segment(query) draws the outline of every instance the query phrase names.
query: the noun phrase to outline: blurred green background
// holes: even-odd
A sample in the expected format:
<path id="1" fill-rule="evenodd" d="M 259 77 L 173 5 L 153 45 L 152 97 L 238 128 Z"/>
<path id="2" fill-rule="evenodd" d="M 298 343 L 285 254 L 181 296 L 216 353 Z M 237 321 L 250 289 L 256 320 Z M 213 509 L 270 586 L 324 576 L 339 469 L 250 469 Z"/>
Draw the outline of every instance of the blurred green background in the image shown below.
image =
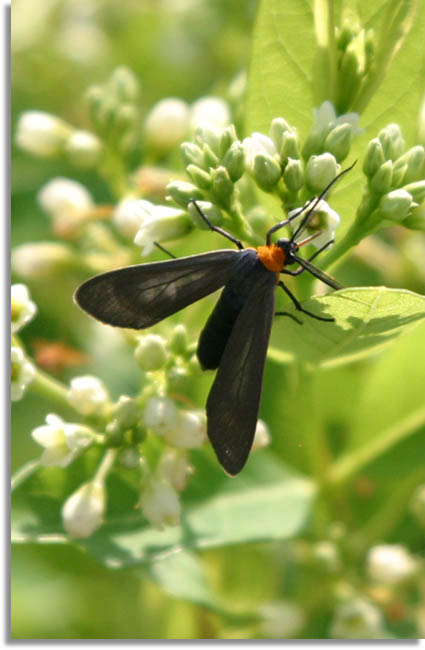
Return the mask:
<path id="1" fill-rule="evenodd" d="M 100 0 L 14 0 L 12 10 L 12 129 L 22 110 L 41 110 L 56 114 L 80 128 L 90 128 L 84 96 L 87 86 L 104 82 L 117 65 L 129 65 L 142 84 L 141 116 L 162 97 L 177 96 L 190 102 L 208 93 L 226 97 L 230 83 L 248 67 L 256 2 L 236 0 L 123 0 L 119 3 Z M 231 624 L 205 608 L 166 595 L 142 568 L 112 572 L 71 546 L 14 546 L 12 558 L 12 637 L 22 639 L 250 638 L 257 633 L 249 625 Z M 423 358 L 425 328 L 420 326 L 378 358 L 321 373 L 317 396 L 327 428 L 332 454 L 358 446 L 422 404 L 425 373 Z M 284 543 L 243 545 L 202 552 L 208 579 L 225 601 L 252 608 L 263 601 L 289 597 L 308 601 L 307 595 L 333 584 L 334 591 L 361 582 L 365 569 L 354 548 L 347 553 L 337 574 L 330 577 L 317 567 L 300 570 L 309 540 L 318 541 L 314 530 L 329 514 L 318 511 L 315 523 L 297 547 Z M 358 532 L 370 515 L 372 524 L 367 531 L 371 542 L 402 543 L 421 557 L 425 554 L 424 533 L 410 515 L 407 505 L 414 487 L 425 478 L 423 465 L 424 435 L 423 427 L 345 487 L 347 493 L 332 496 L 334 524 L 341 520 L 351 535 Z M 12 247 L 25 242 L 53 240 L 49 221 L 35 200 L 40 187 L 52 177 L 65 176 L 87 185 L 99 205 L 113 201 L 109 189 L 96 174 L 75 169 L 63 161 L 39 161 L 12 145 Z M 339 278 L 347 285 L 386 285 L 424 292 L 423 235 L 394 229 L 385 233 L 372 249 L 365 248 L 339 269 Z M 85 274 L 75 271 L 46 284 L 36 280 L 29 288 L 39 310 L 37 317 L 21 333 L 30 354 L 37 339 L 59 340 L 79 349 L 85 348 L 87 320 L 72 304 L 71 295 Z M 294 370 L 268 362 L 261 413 L 273 433 L 285 424 L 292 433 L 303 407 L 303 387 Z M 62 371 L 61 379 L 66 382 L 72 375 L 98 372 L 115 397 L 137 387 L 137 375 L 130 351 L 105 334 L 98 344 L 109 348 L 102 364 L 102 350 L 88 349 L 95 362 Z M 13 407 L 12 471 L 40 453 L 29 432 L 55 407 L 29 394 Z M 420 626 L 417 620 L 425 587 L 423 580 L 388 602 L 381 595 L 359 588 L 381 604 L 394 636 L 415 637 Z M 289 435 L 274 436 L 272 450 L 300 471 L 308 469 L 297 438 Z M 301 632 L 305 638 L 327 638 L 331 613 L 323 603 Z M 214 248 L 208 233 L 198 233 L 184 246 L 184 253 Z M 209 376 L 192 389 L 192 395 L 202 405 L 211 380 Z M 193 307 L 193 337 L 204 316 L 204 306 Z M 392 502 L 395 486 L 401 488 Z"/>

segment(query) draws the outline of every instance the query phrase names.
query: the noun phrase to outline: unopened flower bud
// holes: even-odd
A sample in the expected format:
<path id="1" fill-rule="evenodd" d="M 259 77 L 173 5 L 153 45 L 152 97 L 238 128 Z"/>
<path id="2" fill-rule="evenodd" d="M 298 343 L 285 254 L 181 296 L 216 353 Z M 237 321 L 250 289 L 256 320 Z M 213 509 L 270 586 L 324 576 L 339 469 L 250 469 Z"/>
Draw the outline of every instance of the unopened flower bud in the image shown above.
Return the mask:
<path id="1" fill-rule="evenodd" d="M 80 262 L 77 257 L 69 247 L 63 244 L 54 242 L 34 242 L 20 245 L 12 251 L 12 268 L 16 273 L 24 278 L 33 279 L 45 279 L 64 269 Z"/>
<path id="2" fill-rule="evenodd" d="M 134 469 L 139 467 L 141 458 L 137 448 L 133 447 L 125 447 L 120 451 L 119 456 L 119 462 L 123 468 L 130 470 Z"/>
<path id="3" fill-rule="evenodd" d="M 414 182 L 403 186 L 403 190 L 409 193 L 412 197 L 413 201 L 420 205 L 424 201 L 425 197 L 425 180 Z"/>
<path id="4" fill-rule="evenodd" d="M 279 163 L 275 158 L 263 153 L 258 153 L 255 157 L 252 172 L 254 178 L 260 188 L 267 192 L 271 192 L 274 188 L 281 177 L 282 171 Z"/>
<path id="5" fill-rule="evenodd" d="M 143 208 L 143 201 L 132 196 L 124 196 L 116 206 L 112 216 L 112 220 L 119 233 L 124 237 L 134 238 L 140 227 L 145 216 L 145 212 Z"/>
<path id="6" fill-rule="evenodd" d="M 194 183 L 201 189 L 209 189 L 211 185 L 211 178 L 209 174 L 197 166 L 192 164 L 187 166 L 186 170 L 189 175 Z"/>
<path id="7" fill-rule="evenodd" d="M 230 147 L 226 153 L 223 160 L 223 165 L 227 170 L 229 176 L 233 183 L 240 179 L 245 170 L 245 154 L 243 146 L 240 141 L 235 141 Z"/>
<path id="8" fill-rule="evenodd" d="M 140 88 L 139 81 L 131 69 L 126 66 L 118 66 L 113 72 L 109 81 L 109 84 L 114 91 L 121 100 L 133 102 L 137 100 Z"/>
<path id="9" fill-rule="evenodd" d="M 66 141 L 65 152 L 70 162 L 77 167 L 86 168 L 93 168 L 100 162 L 102 151 L 102 144 L 98 137 L 87 131 L 75 130 Z"/>
<path id="10" fill-rule="evenodd" d="M 180 146 L 184 161 L 186 165 L 192 164 L 203 169 L 205 164 L 203 151 L 199 145 L 189 142 L 183 142 Z"/>
<path id="11" fill-rule="evenodd" d="M 182 491 L 186 485 L 188 476 L 193 472 L 193 467 L 189 464 L 187 452 L 182 449 L 169 449 L 163 453 L 159 461 L 157 469 L 157 474 L 160 479 L 164 479 L 178 492 Z"/>
<path id="12" fill-rule="evenodd" d="M 37 198 L 42 208 L 52 217 L 54 226 L 55 233 L 61 236 L 67 237 L 75 233 L 88 216 L 94 207 L 94 203 L 90 193 L 81 183 L 65 178 L 58 177 L 53 179 L 41 188 Z"/>
<path id="13" fill-rule="evenodd" d="M 67 500 L 62 509 L 62 519 L 64 528 L 69 535 L 74 538 L 86 538 L 91 536 L 99 527 L 102 523 L 106 502 L 106 493 L 105 488 L 102 482 L 95 481 L 85 483 L 74 493 Z"/>
<path id="14" fill-rule="evenodd" d="M 425 231 L 425 202 L 420 205 L 412 208 L 409 214 L 403 221 L 403 226 L 410 229 L 415 230 Z"/>
<path id="15" fill-rule="evenodd" d="M 352 130 L 351 124 L 345 123 L 346 124 L 341 124 L 332 129 L 325 140 L 324 147 L 329 153 L 333 154 L 338 162 L 342 162 L 348 154 L 351 146 Z"/>
<path id="16" fill-rule="evenodd" d="M 399 165 L 392 164 L 392 182 L 391 184 L 394 189 L 401 187 L 404 183 L 404 180 L 408 167 L 407 163 Z"/>
<path id="17" fill-rule="evenodd" d="M 207 169 L 216 167 L 219 162 L 219 157 L 215 154 L 207 143 L 204 143 L 202 148 L 204 163 L 204 168 Z"/>
<path id="18" fill-rule="evenodd" d="M 146 403 L 144 414 L 144 423 L 147 428 L 151 428 L 153 430 L 159 435 L 164 435 L 164 433 L 177 427 L 179 423 L 179 414 L 174 401 L 167 397 L 163 396 L 153 396 Z"/>
<path id="19" fill-rule="evenodd" d="M 256 450 L 261 449 L 269 445 L 271 441 L 271 438 L 269 430 L 265 422 L 259 419 L 257 423 L 253 443 L 252 450 Z"/>
<path id="20" fill-rule="evenodd" d="M 284 166 L 289 158 L 291 158 L 295 160 L 300 158 L 300 155 L 298 147 L 298 140 L 296 132 L 291 130 L 292 131 L 287 131 L 283 134 L 280 149 L 279 148 L 280 160 Z"/>
<path id="21" fill-rule="evenodd" d="M 141 225 L 134 239 L 135 244 L 142 248 L 142 255 L 147 255 L 154 249 L 154 242 L 162 242 L 180 238 L 190 231 L 192 225 L 190 219 L 186 213 L 182 210 L 166 206 L 157 206 L 147 201 L 143 201 L 143 215 Z"/>
<path id="22" fill-rule="evenodd" d="M 412 197 L 410 193 L 404 189 L 397 189 L 390 192 L 382 197 L 379 203 L 379 209 L 383 218 L 398 223 L 404 220 L 412 206 Z"/>
<path id="23" fill-rule="evenodd" d="M 283 176 L 284 181 L 286 186 L 290 192 L 295 194 L 300 190 L 303 185 L 304 181 L 304 173 L 302 164 L 300 160 L 296 159 L 288 158 L 285 168 Z"/>
<path id="24" fill-rule="evenodd" d="M 11 332 L 12 334 L 16 333 L 27 323 L 32 320 L 37 311 L 37 308 L 34 302 L 30 299 L 30 295 L 27 287 L 22 284 L 14 284 L 11 288 Z"/>
<path id="25" fill-rule="evenodd" d="M 147 115 L 144 126 L 145 136 L 149 147 L 154 150 L 160 153 L 166 153 L 183 141 L 187 132 L 189 116 L 189 109 L 186 103 L 180 99 L 174 98 L 167 98 L 158 102 Z"/>
<path id="26" fill-rule="evenodd" d="M 167 373 L 167 390 L 171 393 L 179 393 L 184 394 L 187 389 L 188 381 L 188 373 L 186 369 L 177 365 L 173 365 Z"/>
<path id="27" fill-rule="evenodd" d="M 401 167 L 407 166 L 403 179 L 403 183 L 409 183 L 421 180 L 423 177 L 425 158 L 425 151 L 423 146 L 418 145 L 411 148 L 396 160 L 394 164 L 394 171 Z"/>
<path id="28" fill-rule="evenodd" d="M 287 131 L 292 132 L 293 130 L 283 117 L 279 117 L 272 120 L 269 134 L 271 138 L 275 144 L 277 152 L 281 150 L 282 142 L 282 137 Z"/>
<path id="29" fill-rule="evenodd" d="M 177 525 L 180 519 L 181 507 L 178 496 L 174 488 L 165 480 L 152 477 L 147 479 L 142 489 L 140 500 L 141 508 L 146 519 L 155 527 L 161 529 L 168 525 Z"/>
<path id="30" fill-rule="evenodd" d="M 212 185 L 211 189 L 217 202 L 220 205 L 224 207 L 228 207 L 230 203 L 230 200 L 234 190 L 234 186 L 225 167 L 219 166 L 211 172 Z"/>
<path id="31" fill-rule="evenodd" d="M 33 381 L 35 374 L 35 368 L 31 362 L 26 358 L 21 348 L 17 346 L 12 346 L 11 351 L 11 397 L 12 401 L 17 401 L 22 398 L 27 387 Z"/>
<path id="32" fill-rule="evenodd" d="M 405 581 L 412 577 L 418 570 L 418 564 L 415 558 L 410 554 L 406 548 L 401 545 L 382 544 L 372 547 L 369 551 L 367 557 L 367 569 L 369 577 L 373 580 L 382 584 L 395 585 Z"/>
<path id="33" fill-rule="evenodd" d="M 139 339 L 135 352 L 135 357 L 141 368 L 145 371 L 153 371 L 161 369 L 165 364 L 167 360 L 167 352 L 165 342 L 162 337 L 152 334 L 147 334 Z"/>
<path id="34" fill-rule="evenodd" d="M 194 137 L 197 144 L 202 148 L 205 143 L 208 144 L 211 149 L 216 155 L 220 156 L 220 150 L 221 138 L 223 130 L 219 127 L 214 125 L 211 123 L 206 122 L 198 125 L 195 131 Z"/>
<path id="35" fill-rule="evenodd" d="M 43 157 L 53 157 L 59 155 L 63 152 L 66 142 L 73 130 L 71 126 L 59 118 L 48 113 L 36 111 L 27 111 L 22 114 L 18 121 L 16 129 L 16 143 L 23 149 L 35 155 Z"/>
<path id="36" fill-rule="evenodd" d="M 363 172 L 371 179 L 385 161 L 385 158 L 383 148 L 381 142 L 378 138 L 374 138 L 369 142 L 363 165 Z"/>
<path id="37" fill-rule="evenodd" d="M 186 209 L 190 200 L 199 200 L 203 198 L 202 192 L 194 185 L 188 182 L 182 181 L 173 181 L 166 186 L 167 195 L 179 206 Z"/>
<path id="38" fill-rule="evenodd" d="M 221 135 L 220 134 L 219 153 L 220 157 L 224 156 L 233 143 L 237 141 L 237 136 L 235 126 L 232 124 L 223 129 Z"/>
<path id="39" fill-rule="evenodd" d="M 164 438 L 169 444 L 177 447 L 188 448 L 199 448 L 206 441 L 206 426 L 205 419 L 202 415 L 195 412 L 185 411 L 180 411 L 177 425 L 164 432 Z"/>
<path id="40" fill-rule="evenodd" d="M 378 133 L 378 137 L 382 145 L 385 159 L 394 161 L 402 155 L 405 145 L 400 128 L 397 124 L 393 123 L 385 127 Z"/>
<path id="41" fill-rule="evenodd" d="M 136 425 L 141 415 L 139 407 L 134 399 L 122 394 L 118 401 L 114 406 L 113 410 L 113 414 L 122 430 L 126 430 Z"/>
<path id="42" fill-rule="evenodd" d="M 393 169 L 393 164 L 391 160 L 387 160 L 386 162 L 382 164 L 376 172 L 371 179 L 370 184 L 371 189 L 378 195 L 382 195 L 387 193 L 391 190 L 393 175 L 392 167 Z"/>
<path id="43" fill-rule="evenodd" d="M 205 201 L 196 201 L 196 204 L 199 208 L 205 215 L 212 224 L 218 226 L 223 222 L 223 216 L 220 210 L 216 206 L 209 202 Z M 188 210 L 194 224 L 201 229 L 205 230 L 209 230 L 209 226 L 207 224 L 200 215 L 193 202 L 188 205 Z"/>
<path id="44" fill-rule="evenodd" d="M 190 124 L 193 131 L 200 125 L 204 125 L 209 124 L 221 128 L 226 126 L 230 121 L 230 111 L 227 103 L 223 100 L 217 97 L 209 96 L 201 98 L 194 103 L 190 110 Z"/>
<path id="45" fill-rule="evenodd" d="M 187 351 L 188 341 L 187 332 L 186 327 L 182 324 L 180 324 L 175 327 L 171 336 L 170 343 L 170 349 L 174 354 L 179 355 L 185 355 Z"/>
<path id="46" fill-rule="evenodd" d="M 309 189 L 316 194 L 320 194 L 325 189 L 338 173 L 339 167 L 333 155 L 328 153 L 325 153 L 318 156 L 312 156 L 307 163 L 305 175 L 306 183 Z"/>
<path id="47" fill-rule="evenodd" d="M 108 401 L 108 393 L 102 381 L 98 377 L 87 375 L 73 378 L 70 383 L 70 387 L 67 393 L 67 398 L 69 402 L 75 410 L 83 415 L 90 415 L 101 412 L 104 408 Z"/>

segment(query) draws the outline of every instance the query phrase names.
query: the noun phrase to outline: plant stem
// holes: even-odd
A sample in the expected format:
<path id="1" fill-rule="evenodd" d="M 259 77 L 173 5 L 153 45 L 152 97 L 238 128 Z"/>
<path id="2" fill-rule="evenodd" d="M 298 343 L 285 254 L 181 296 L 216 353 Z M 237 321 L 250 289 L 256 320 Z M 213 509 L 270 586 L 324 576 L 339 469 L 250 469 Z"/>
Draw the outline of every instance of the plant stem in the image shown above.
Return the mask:
<path id="1" fill-rule="evenodd" d="M 331 466 L 328 473 L 327 482 L 328 488 L 337 486 L 345 483 L 374 460 L 388 451 L 397 444 L 417 432 L 420 428 L 425 427 L 425 407 L 424 407 L 408 415 L 405 419 L 390 427 L 373 440 L 353 451 L 346 454 Z"/>
<path id="2" fill-rule="evenodd" d="M 43 371 L 37 368 L 34 379 L 27 389 L 49 400 L 57 402 L 62 406 L 69 409 L 71 408 L 67 398 L 67 388 L 66 386 Z"/>

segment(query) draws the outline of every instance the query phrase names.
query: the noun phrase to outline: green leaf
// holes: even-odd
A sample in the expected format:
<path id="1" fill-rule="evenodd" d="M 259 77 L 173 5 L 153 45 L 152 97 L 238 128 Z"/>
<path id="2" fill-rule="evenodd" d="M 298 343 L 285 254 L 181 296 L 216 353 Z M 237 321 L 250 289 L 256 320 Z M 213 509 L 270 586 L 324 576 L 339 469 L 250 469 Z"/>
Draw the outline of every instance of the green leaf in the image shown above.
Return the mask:
<path id="1" fill-rule="evenodd" d="M 158 583 L 163 590 L 169 595 L 173 597 L 193 602 L 199 605 L 211 608 L 217 608 L 217 603 L 214 595 L 208 585 L 201 561 L 194 553 L 184 551 L 182 552 L 173 552 L 169 555 L 153 561 L 147 567 L 147 572 L 154 581 Z"/>
<path id="2" fill-rule="evenodd" d="M 178 551 L 192 549 L 209 549 L 228 545 L 290 538 L 298 534 L 308 521 L 315 493 L 314 484 L 274 461 L 264 452 L 256 452 L 238 479 L 228 478 L 217 466 L 216 461 L 206 462 L 203 455 L 199 453 L 196 464 L 197 476 L 183 495 L 183 511 L 181 525 L 158 530 L 148 526 L 136 506 L 139 494 L 118 476 L 114 476 L 114 485 L 107 490 L 116 503 L 108 511 L 107 523 L 88 540 L 69 540 L 63 532 L 60 519 L 61 504 L 68 495 L 59 490 L 55 495 L 51 470 L 40 469 L 16 489 L 15 519 L 12 528 L 14 541 L 18 543 L 72 543 L 84 549 L 109 568 L 119 568 L 156 561 Z"/>
<path id="3" fill-rule="evenodd" d="M 316 314 L 335 317 L 335 323 L 320 322 L 296 311 L 293 306 L 285 306 L 285 310 L 303 320 L 302 328 L 291 319 L 282 317 L 275 323 L 272 338 L 272 346 L 269 350 L 269 357 L 278 362 L 285 363 L 293 359 L 324 367 L 329 367 L 352 362 L 376 353 L 388 346 L 400 335 L 405 332 L 425 317 L 425 297 L 406 290 L 381 287 L 362 287 L 341 290 L 330 295 L 311 299 L 304 302 L 303 306 Z"/>

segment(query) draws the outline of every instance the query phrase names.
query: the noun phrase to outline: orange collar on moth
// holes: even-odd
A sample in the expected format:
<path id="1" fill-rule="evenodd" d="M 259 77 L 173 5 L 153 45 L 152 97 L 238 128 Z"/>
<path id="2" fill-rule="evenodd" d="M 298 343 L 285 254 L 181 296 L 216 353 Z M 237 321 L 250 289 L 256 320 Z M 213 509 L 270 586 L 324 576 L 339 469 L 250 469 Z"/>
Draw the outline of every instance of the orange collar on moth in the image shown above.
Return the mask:
<path id="1" fill-rule="evenodd" d="M 265 267 L 269 270 L 278 274 L 284 269 L 285 265 L 285 255 L 283 250 L 278 246 L 274 244 L 268 246 L 261 246 L 257 247 L 257 253 L 260 260 Z"/>

